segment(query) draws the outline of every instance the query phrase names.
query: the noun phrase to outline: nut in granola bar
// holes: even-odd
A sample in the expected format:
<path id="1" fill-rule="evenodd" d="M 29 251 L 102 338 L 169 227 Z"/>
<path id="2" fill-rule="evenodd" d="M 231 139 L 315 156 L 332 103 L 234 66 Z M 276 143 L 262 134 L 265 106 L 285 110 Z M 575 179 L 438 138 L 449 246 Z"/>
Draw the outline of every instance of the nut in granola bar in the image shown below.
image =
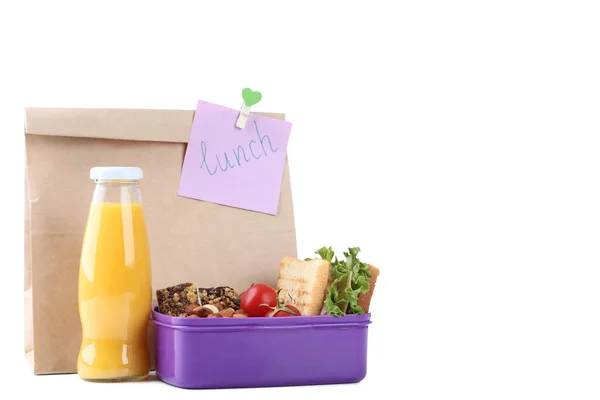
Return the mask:
<path id="1" fill-rule="evenodd" d="M 231 308 L 235 310 L 239 309 L 240 300 L 238 295 L 233 288 L 226 286 L 218 286 L 220 287 L 206 288 L 199 288 L 198 291 L 200 298 L 200 302 L 204 305 L 209 304 L 214 305 L 218 308 L 224 309 Z"/>

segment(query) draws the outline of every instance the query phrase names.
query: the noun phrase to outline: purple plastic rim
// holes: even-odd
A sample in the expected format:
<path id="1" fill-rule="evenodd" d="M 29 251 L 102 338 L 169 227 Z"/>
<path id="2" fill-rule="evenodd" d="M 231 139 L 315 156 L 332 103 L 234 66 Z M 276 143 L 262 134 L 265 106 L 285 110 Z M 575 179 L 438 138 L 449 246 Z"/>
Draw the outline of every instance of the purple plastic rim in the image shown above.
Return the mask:
<path id="1" fill-rule="evenodd" d="M 365 323 L 370 324 L 370 313 L 347 315 L 340 317 L 328 315 L 308 316 L 280 317 L 259 317 L 237 318 L 195 318 L 175 317 L 164 314 L 158 312 L 158 308 L 156 306 L 152 311 L 152 319 L 158 325 L 174 327 L 198 327 L 204 329 L 208 327 L 226 327 L 230 328 L 237 327 L 247 327 L 251 326 L 256 329 L 270 329 L 273 327 L 305 327 L 309 326 L 314 327 L 324 327 L 333 325 L 338 327 L 345 326 L 354 326 L 358 323 L 364 324 Z"/>

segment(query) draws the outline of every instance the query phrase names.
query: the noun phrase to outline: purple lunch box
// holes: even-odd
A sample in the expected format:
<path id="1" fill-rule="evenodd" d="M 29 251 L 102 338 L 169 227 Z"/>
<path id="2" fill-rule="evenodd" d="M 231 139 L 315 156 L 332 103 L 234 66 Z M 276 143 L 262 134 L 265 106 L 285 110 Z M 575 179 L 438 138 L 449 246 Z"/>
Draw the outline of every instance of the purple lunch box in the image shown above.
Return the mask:
<path id="1" fill-rule="evenodd" d="M 218 319 L 173 317 L 159 313 L 155 307 L 152 313 L 153 322 L 156 327 L 156 374 L 162 381 L 175 386 L 192 389 L 207 388 L 231 388 L 327 384 L 359 382 L 366 376 L 367 360 L 367 329 L 370 322 L 370 314 L 339 316 L 309 316 L 274 318 L 224 318 Z"/>

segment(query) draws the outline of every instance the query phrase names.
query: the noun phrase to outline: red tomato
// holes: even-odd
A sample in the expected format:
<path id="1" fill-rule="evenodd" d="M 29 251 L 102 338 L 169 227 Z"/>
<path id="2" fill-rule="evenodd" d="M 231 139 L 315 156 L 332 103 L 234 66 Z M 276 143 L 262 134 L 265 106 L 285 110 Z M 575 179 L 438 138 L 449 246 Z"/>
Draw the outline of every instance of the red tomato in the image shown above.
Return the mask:
<path id="1" fill-rule="evenodd" d="M 294 306 L 289 304 L 283 306 L 277 307 L 273 310 L 272 310 L 265 316 L 270 317 L 281 317 L 300 316 L 302 315 L 298 309 Z"/>
<path id="2" fill-rule="evenodd" d="M 247 290 L 243 292 L 238 296 L 240 303 L 241 301 L 246 294 L 247 292 Z M 255 284 L 250 285 L 252 286 Z"/>
<path id="3" fill-rule="evenodd" d="M 277 294 L 275 290 L 266 284 L 254 284 L 240 296 L 240 308 L 246 311 L 249 317 L 264 317 L 271 309 L 277 305 Z"/>

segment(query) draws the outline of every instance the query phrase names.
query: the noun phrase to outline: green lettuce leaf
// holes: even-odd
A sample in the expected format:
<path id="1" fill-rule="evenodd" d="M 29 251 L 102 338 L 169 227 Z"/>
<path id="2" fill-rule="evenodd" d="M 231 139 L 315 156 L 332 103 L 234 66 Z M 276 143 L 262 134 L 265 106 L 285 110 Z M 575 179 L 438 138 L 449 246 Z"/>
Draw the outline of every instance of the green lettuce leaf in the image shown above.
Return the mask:
<path id="1" fill-rule="evenodd" d="M 348 248 L 348 252 L 344 252 L 344 260 L 338 260 L 331 247 L 323 247 L 315 252 L 323 259 L 330 262 L 330 273 L 332 281 L 327 290 L 325 301 L 325 310 L 328 315 L 342 316 L 348 314 L 363 314 L 365 311 L 358 304 L 358 298 L 361 293 L 365 293 L 369 291 L 369 284 L 367 280 L 371 278 L 371 274 L 367 264 L 359 260 L 357 256 L 360 251 L 359 247 Z"/>
<path id="2" fill-rule="evenodd" d="M 323 259 L 331 262 L 334 256 L 334 252 L 332 248 L 333 247 L 322 247 L 322 248 L 316 251 L 315 253 L 319 255 Z"/>
<path id="3" fill-rule="evenodd" d="M 328 314 L 337 316 L 341 316 L 345 314 L 340 308 L 340 300 L 338 297 L 338 292 L 333 285 L 328 288 L 328 291 L 325 302 L 326 312 Z"/>
<path id="4" fill-rule="evenodd" d="M 360 288 L 360 293 L 367 293 L 369 290 L 370 289 L 369 284 L 365 276 L 359 276 L 356 281 L 354 285 Z"/>

